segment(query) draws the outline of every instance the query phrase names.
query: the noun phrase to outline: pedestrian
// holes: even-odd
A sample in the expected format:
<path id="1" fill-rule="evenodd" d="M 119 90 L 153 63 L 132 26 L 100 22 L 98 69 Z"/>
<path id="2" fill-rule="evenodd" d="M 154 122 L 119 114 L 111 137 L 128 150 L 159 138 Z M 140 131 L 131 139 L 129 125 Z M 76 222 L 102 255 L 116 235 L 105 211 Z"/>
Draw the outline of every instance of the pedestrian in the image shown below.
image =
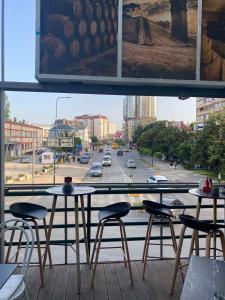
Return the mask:
<path id="1" fill-rule="evenodd" d="M 177 162 L 174 163 L 174 167 L 176 170 L 177 164 Z"/>

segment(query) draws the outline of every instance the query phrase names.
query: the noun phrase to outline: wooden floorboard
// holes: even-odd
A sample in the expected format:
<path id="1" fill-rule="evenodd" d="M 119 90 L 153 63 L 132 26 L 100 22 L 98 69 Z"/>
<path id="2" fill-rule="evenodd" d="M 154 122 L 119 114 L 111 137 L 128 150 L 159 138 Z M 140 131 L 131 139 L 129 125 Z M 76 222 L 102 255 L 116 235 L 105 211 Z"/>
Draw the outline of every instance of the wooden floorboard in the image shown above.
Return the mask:
<path id="1" fill-rule="evenodd" d="M 81 267 L 81 295 L 76 294 L 76 265 L 64 265 L 49 267 L 46 268 L 44 277 L 45 283 L 44 287 L 40 288 L 40 276 L 38 267 L 30 267 L 26 281 L 28 293 L 31 300 L 90 300 L 146 300 L 150 299 L 159 300 L 179 300 L 183 282 L 179 273 L 177 277 L 175 289 L 173 297 L 168 295 L 173 265 L 173 261 L 168 260 L 162 261 L 148 261 L 145 278 L 146 279 L 142 280 L 142 272 L 143 266 L 140 261 L 131 263 L 134 282 L 134 286 L 131 287 L 130 277 L 127 269 L 123 263 L 99 264 L 96 271 L 94 288 L 92 290 L 90 287 L 92 272 L 88 266 L 84 264 Z"/>

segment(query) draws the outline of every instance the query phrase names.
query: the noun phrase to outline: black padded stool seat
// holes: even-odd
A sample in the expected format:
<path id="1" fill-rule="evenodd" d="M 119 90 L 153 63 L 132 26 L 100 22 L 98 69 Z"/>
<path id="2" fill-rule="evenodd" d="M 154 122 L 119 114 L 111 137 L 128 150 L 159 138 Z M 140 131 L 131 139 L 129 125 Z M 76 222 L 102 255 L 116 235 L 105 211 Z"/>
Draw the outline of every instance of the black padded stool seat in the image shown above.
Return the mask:
<path id="1" fill-rule="evenodd" d="M 179 215 L 181 223 L 183 223 L 186 227 L 191 228 L 195 230 L 198 230 L 203 232 L 208 233 L 211 231 L 216 231 L 220 229 L 220 228 L 224 228 L 224 225 L 222 224 L 214 224 L 199 220 L 192 216 L 188 215 Z"/>
<path id="2" fill-rule="evenodd" d="M 168 218 L 174 217 L 170 209 L 166 205 L 162 204 L 153 201 L 147 200 L 145 200 L 141 203 L 143 203 L 143 208 L 144 206 L 145 211 L 156 216 L 157 216 L 170 217 Z"/>
<path id="3" fill-rule="evenodd" d="M 121 202 L 113 204 L 112 204 L 100 209 L 98 215 L 99 221 L 101 221 L 109 219 L 115 219 L 120 218 L 126 216 L 129 212 L 131 206 L 130 203 L 126 202 Z"/>
<path id="4" fill-rule="evenodd" d="M 46 208 L 42 206 L 35 204 L 23 202 L 19 202 L 21 203 L 15 203 L 10 206 L 9 209 L 11 213 L 14 217 L 21 218 L 25 220 L 28 219 L 37 219 L 39 220 L 45 218 L 48 212 Z"/>

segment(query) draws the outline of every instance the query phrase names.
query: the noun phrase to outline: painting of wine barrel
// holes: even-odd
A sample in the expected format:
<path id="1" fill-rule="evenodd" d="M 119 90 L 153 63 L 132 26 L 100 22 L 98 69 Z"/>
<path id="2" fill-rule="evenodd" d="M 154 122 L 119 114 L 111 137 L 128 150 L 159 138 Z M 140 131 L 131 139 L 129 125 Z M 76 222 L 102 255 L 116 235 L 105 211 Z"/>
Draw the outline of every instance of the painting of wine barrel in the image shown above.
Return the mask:
<path id="1" fill-rule="evenodd" d="M 118 18 L 118 0 L 41 0 L 40 3 L 40 51 L 40 73 L 59 74 L 65 75 L 108 76 L 113 77 L 117 76 L 117 52 Z"/>
<path id="2" fill-rule="evenodd" d="M 202 27 L 201 52 L 201 79 L 211 81 L 225 81 L 225 0 L 219 0 L 213 1 L 203 0 Z"/>

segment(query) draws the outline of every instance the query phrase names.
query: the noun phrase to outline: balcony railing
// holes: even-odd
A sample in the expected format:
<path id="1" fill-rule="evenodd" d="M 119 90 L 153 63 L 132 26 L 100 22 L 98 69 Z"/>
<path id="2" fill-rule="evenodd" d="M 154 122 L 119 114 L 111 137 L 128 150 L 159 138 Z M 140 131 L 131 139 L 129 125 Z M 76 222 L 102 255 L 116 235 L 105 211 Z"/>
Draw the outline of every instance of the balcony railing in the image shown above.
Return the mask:
<path id="1" fill-rule="evenodd" d="M 116 183 L 98 184 L 78 184 L 81 186 L 91 186 L 96 188 L 94 195 L 115 195 L 138 194 L 158 194 L 160 202 L 162 202 L 163 196 L 171 194 L 183 194 L 188 193 L 189 189 L 197 187 L 198 184 L 189 182 L 191 183 L 169 183 L 157 185 L 153 184 L 149 188 L 149 184 L 138 183 L 120 184 Z M 42 184 L 44 185 L 7 185 L 5 188 L 5 194 L 6 198 L 11 197 L 39 196 L 50 197 L 45 190 L 53 185 Z M 90 206 L 90 196 L 88 196 L 88 205 L 86 208 L 87 219 L 86 220 L 87 224 L 88 242 L 90 247 L 93 242 L 95 237 L 92 234 L 92 229 L 97 227 L 97 222 L 92 219 L 93 212 L 99 211 L 100 206 Z M 74 228 L 74 223 L 67 223 L 67 222 L 59 224 L 54 222 L 53 229 L 63 230 L 61 235 L 65 238 L 55 239 L 51 239 L 51 244 L 63 244 L 67 243 L 70 244 L 74 243 L 74 239 L 68 239 L 66 231 L 70 228 Z M 163 241 L 170 239 L 170 236 L 165 234 L 163 230 L 165 223 L 162 219 L 153 223 L 160 226 L 159 229 L 159 234 L 152 236 L 151 240 L 155 241 L 159 240 L 159 258 L 165 258 Z M 147 221 L 128 221 L 125 222 L 125 226 L 132 227 L 143 226 L 147 226 Z M 128 241 L 132 242 L 139 241 L 144 241 L 146 232 L 144 229 L 141 236 L 128 236 Z M 56 214 L 63 212 L 66 220 L 68 213 L 73 212 L 74 208 L 67 208 L 61 207 L 56 209 Z M 195 210 L 197 203 L 197 198 L 196 200 L 196 205 L 191 204 L 182 206 L 173 206 L 172 209 L 191 209 Z M 109 236 L 103 239 L 103 242 L 119 242 L 121 238 Z M 209 204 L 202 204 L 201 209 L 213 208 L 213 205 Z M 131 210 L 143 210 L 142 205 L 132 206 Z M 67 248 L 65 245 L 65 259 L 63 264 L 67 264 Z M 217 204 L 217 208 L 224 208 L 224 204 Z M 191 233 L 185 236 L 186 240 L 191 238 Z M 174 220 L 174 224 L 180 224 L 180 220 Z M 45 245 L 45 239 L 41 239 L 41 244 Z M 224 222 L 224 219 L 218 219 L 217 222 Z M 5 210 L 8 219 L 9 210 Z M 205 237 L 205 234 L 200 234 L 200 238 Z M 110 224 L 107 226 L 115 226 L 114 224 Z M 83 238 L 79 242 L 84 243 Z M 43 229 L 41 225 L 38 228 Z M 212 222 L 209 218 L 207 221 Z M 48 209 L 49 213 L 52 209 Z M 83 227 L 81 223 L 79 227 Z M 117 200 L 115 196 L 115 203 Z M 178 234 L 176 238 L 179 238 Z"/>

